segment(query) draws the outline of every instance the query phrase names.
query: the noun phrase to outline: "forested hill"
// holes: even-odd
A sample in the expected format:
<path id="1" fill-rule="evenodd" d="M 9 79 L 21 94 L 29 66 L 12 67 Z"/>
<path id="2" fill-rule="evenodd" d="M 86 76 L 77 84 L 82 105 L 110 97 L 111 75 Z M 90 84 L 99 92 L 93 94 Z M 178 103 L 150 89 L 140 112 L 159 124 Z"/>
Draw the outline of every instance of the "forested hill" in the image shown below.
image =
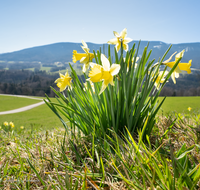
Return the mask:
<path id="1" fill-rule="evenodd" d="M 73 50 L 77 50 L 77 52 L 84 53 L 81 47 L 82 43 L 77 43 L 61 42 L 63 43 L 58 43 L 41 46 L 30 48 L 25 49 L 9 53 L 0 54 L 0 61 L 20 61 L 33 62 L 35 61 L 44 63 L 63 62 L 72 62 L 72 54 Z M 172 48 L 170 49 L 169 53 L 166 58 L 176 51 L 179 52 L 185 49 L 185 53 L 182 62 L 188 62 L 192 58 L 192 67 L 200 69 L 200 43 L 185 43 L 181 44 L 173 44 Z M 157 41 L 149 41 L 148 51 L 153 50 L 150 59 L 158 60 L 163 55 L 170 45 L 163 42 Z M 107 53 L 108 44 L 101 44 L 87 43 L 91 53 L 93 50 L 97 51 L 101 46 L 102 53 L 108 54 Z M 139 55 L 141 55 L 144 48 L 148 43 L 147 41 L 140 41 Z M 134 41 L 128 44 L 130 48 L 135 42 L 137 48 L 138 41 Z M 112 56 L 114 54 L 113 47 L 111 49 Z"/>

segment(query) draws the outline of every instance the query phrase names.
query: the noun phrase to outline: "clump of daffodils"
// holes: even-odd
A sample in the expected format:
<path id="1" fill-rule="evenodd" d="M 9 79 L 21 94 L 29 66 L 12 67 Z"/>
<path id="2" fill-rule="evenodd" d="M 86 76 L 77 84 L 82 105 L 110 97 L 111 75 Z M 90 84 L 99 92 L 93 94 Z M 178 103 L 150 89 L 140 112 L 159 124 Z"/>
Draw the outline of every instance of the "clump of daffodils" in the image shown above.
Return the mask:
<path id="1" fill-rule="evenodd" d="M 15 126 L 13 122 L 12 121 L 10 122 L 5 121 L 4 123 L 3 121 L 3 124 L 1 128 L 2 130 L 3 128 L 3 130 L 8 132 L 9 131 L 13 131 L 13 130 Z"/>
<path id="2" fill-rule="evenodd" d="M 127 30 L 126 28 L 120 33 L 114 31 L 115 38 L 108 41 L 108 53 L 101 53 L 101 51 L 91 53 L 86 43 L 82 41 L 84 53 L 78 53 L 74 49 L 72 59 L 75 64 L 78 60 L 83 66 L 83 70 L 85 81 L 80 81 L 75 71 L 71 65 L 71 77 L 67 71 L 64 76 L 62 73 L 59 78 L 55 81 L 61 92 L 66 92 L 67 96 L 63 93 L 59 93 L 53 89 L 57 96 L 65 102 L 56 104 L 49 99 L 48 105 L 52 110 L 60 119 L 67 130 L 68 128 L 63 118 L 64 116 L 70 122 L 72 126 L 78 127 L 85 135 L 95 132 L 98 137 L 103 137 L 113 130 L 120 135 L 128 131 L 132 134 L 142 131 L 144 139 L 150 134 L 155 123 L 155 117 L 164 100 L 158 105 L 158 97 L 160 92 L 170 77 L 176 83 L 175 78 L 179 78 L 179 73 L 186 70 L 189 75 L 191 72 L 191 60 L 187 63 L 179 62 L 184 54 L 184 50 L 176 54 L 176 52 L 170 56 L 170 58 L 164 61 L 166 55 L 170 48 L 159 62 L 153 64 L 153 61 L 149 61 L 150 53 L 147 53 L 147 47 L 144 48 L 143 54 L 139 56 L 134 44 L 130 50 L 128 43 L 133 40 L 127 37 Z M 111 45 L 115 45 L 115 55 L 111 55 L 110 51 Z M 171 61 L 174 55 L 176 60 Z M 166 67 L 161 69 L 161 64 Z M 88 69 L 88 75 L 85 74 Z M 126 54 L 124 57 L 124 50 Z"/>

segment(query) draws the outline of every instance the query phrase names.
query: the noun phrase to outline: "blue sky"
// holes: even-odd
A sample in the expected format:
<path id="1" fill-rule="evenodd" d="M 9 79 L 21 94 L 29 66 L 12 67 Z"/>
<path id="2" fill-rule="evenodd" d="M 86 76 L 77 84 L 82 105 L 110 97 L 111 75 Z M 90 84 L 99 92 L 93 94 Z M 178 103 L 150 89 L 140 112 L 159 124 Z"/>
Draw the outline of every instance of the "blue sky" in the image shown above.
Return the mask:
<path id="1" fill-rule="evenodd" d="M 0 0 L 0 16 L 1 20 L 0 35 L 0 53 L 11 52 L 31 47 L 60 42 L 81 42 L 81 41 L 97 43 L 105 43 L 113 37 L 113 31 L 121 32 L 126 27 L 128 34 L 127 36 L 135 40 L 162 41 L 168 43 L 177 43 L 200 42 L 200 1 L 198 0 L 111 0 L 51 0 Z"/>

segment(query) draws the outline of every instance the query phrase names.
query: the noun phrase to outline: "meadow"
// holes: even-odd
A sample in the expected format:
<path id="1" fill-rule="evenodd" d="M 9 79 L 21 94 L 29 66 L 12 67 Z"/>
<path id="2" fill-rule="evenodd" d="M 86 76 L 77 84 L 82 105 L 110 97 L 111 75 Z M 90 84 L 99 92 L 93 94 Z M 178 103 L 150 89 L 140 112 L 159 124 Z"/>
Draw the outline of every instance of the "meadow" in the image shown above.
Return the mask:
<path id="1" fill-rule="evenodd" d="M 56 127 L 62 127 L 62 124 L 55 114 L 50 110 L 46 104 L 40 106 L 30 110 L 24 112 L 12 114 L 5 115 L 1 115 L 0 118 L 0 125 L 5 121 L 12 121 L 15 123 L 16 127 L 20 127 L 22 125 L 29 129 L 31 128 L 44 130 L 48 129 L 52 129 Z M 200 97 L 167 97 L 162 106 L 159 112 L 160 115 L 174 112 L 179 113 L 184 113 L 191 114 L 200 109 Z M 32 99 L 15 97 L 9 96 L 0 96 L 0 111 L 5 111 L 14 109 L 18 108 L 39 102 L 40 100 L 36 100 Z M 187 109 L 189 107 L 193 108 L 191 112 L 190 113 Z M 56 98 L 51 98 L 52 101 L 56 102 Z M 36 97 L 40 99 L 45 99 L 45 97 Z M 159 101 L 160 101 L 164 98 L 163 97 L 159 97 Z"/>
<path id="2" fill-rule="evenodd" d="M 18 128 L 21 126 L 23 126 L 28 129 L 32 129 L 36 130 L 41 129 L 39 130 L 51 129 L 53 128 L 62 126 L 61 122 L 60 121 L 53 113 L 48 107 L 46 104 L 44 104 L 37 107 L 24 112 L 17 113 L 13 114 L 1 115 L 0 118 L 0 125 L 5 121 L 11 122 L 9 121 L 11 121 L 15 123 L 16 128 Z M 36 97 L 41 100 L 37 100 L 25 98 L 21 98 L 9 96 L 0 96 L 1 107 L 1 111 L 5 111 L 14 109 L 36 103 L 41 101 L 44 97 Z"/>

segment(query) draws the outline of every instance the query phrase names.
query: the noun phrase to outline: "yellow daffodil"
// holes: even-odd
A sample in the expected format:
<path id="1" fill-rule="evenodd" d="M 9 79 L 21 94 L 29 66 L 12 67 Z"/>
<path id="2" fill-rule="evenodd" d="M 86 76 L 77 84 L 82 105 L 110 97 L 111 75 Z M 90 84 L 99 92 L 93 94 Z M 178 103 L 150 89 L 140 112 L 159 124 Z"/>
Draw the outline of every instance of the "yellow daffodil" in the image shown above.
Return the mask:
<path id="1" fill-rule="evenodd" d="M 84 64 L 83 66 L 83 70 L 81 70 L 85 73 L 89 67 L 89 62 L 91 62 L 94 57 L 94 54 L 93 53 L 89 53 L 89 49 L 90 50 L 85 42 L 82 39 L 82 42 L 83 46 L 81 46 L 85 53 L 77 53 L 77 51 L 75 50 L 73 51 L 73 55 L 72 59 L 75 64 L 76 62 L 76 61 L 80 60 L 80 63 Z"/>
<path id="2" fill-rule="evenodd" d="M 187 108 L 189 112 L 190 111 L 193 109 L 190 107 Z"/>
<path id="3" fill-rule="evenodd" d="M 2 128 L 0 125 L 0 130 Z"/>
<path id="4" fill-rule="evenodd" d="M 93 82 L 99 82 L 103 80 L 103 82 L 99 95 L 105 90 L 108 85 L 109 84 L 114 85 L 113 80 L 113 76 L 118 74 L 118 73 L 120 69 L 120 65 L 118 64 L 112 64 L 111 68 L 110 65 L 110 63 L 108 59 L 104 56 L 106 55 L 101 54 L 101 58 L 102 66 L 101 66 L 97 64 L 93 63 L 89 64 L 91 65 L 91 71 L 89 73 L 89 80 Z"/>
<path id="5" fill-rule="evenodd" d="M 113 32 L 115 37 L 117 37 L 110 40 L 106 43 L 115 45 L 115 47 L 118 53 L 118 51 L 119 51 L 121 47 L 121 42 L 123 47 L 123 48 L 126 52 L 128 49 L 128 43 L 132 41 L 134 41 L 130 38 L 126 38 L 127 34 L 127 29 L 125 28 L 119 35 L 119 33 L 115 31 Z"/>
<path id="6" fill-rule="evenodd" d="M 24 126 L 20 126 L 20 129 L 24 129 Z"/>
<path id="7" fill-rule="evenodd" d="M 165 71 L 164 74 L 162 70 L 161 72 L 159 72 L 158 76 L 154 84 L 157 89 L 159 90 L 160 83 L 163 83 L 165 80 L 164 76 L 165 78 L 168 73 L 168 71 Z"/>
<path id="8" fill-rule="evenodd" d="M 12 127 L 10 128 L 14 128 L 14 124 L 15 123 L 11 122 L 8 124 Z"/>
<path id="9" fill-rule="evenodd" d="M 172 74 L 171 77 L 174 83 L 176 84 L 176 82 L 175 78 L 178 78 L 179 77 L 179 73 L 183 72 L 182 71 L 182 70 L 187 71 L 188 74 L 192 73 L 191 72 L 191 68 L 190 70 L 192 60 L 191 60 L 187 63 L 179 63 Z M 182 58 L 184 54 L 185 50 L 182 50 L 182 51 L 177 54 L 176 53 L 175 60 L 174 62 L 169 62 L 172 58 L 173 56 L 176 52 L 166 61 L 164 62 L 163 63 L 169 67 L 172 68 L 179 58 Z"/>
<path id="10" fill-rule="evenodd" d="M 8 126 L 8 122 L 6 120 L 3 124 L 4 126 Z"/>
<path id="11" fill-rule="evenodd" d="M 58 84 L 56 85 L 60 88 L 60 92 L 61 92 L 65 90 L 67 86 L 71 87 L 70 81 L 71 83 L 72 78 L 69 76 L 68 71 L 64 74 L 66 75 L 64 75 L 60 73 L 59 72 L 60 78 L 59 78 L 54 82 Z"/>

